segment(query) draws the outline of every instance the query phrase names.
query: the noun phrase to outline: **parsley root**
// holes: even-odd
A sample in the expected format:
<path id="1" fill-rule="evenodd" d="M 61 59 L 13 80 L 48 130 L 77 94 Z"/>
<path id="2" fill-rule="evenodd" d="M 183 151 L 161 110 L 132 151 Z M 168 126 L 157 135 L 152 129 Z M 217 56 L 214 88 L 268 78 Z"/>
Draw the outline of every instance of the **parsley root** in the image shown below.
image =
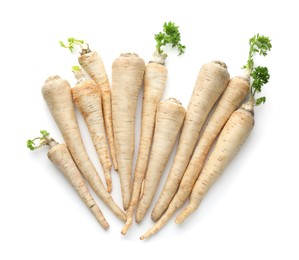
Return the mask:
<path id="1" fill-rule="evenodd" d="M 93 143 L 102 166 L 107 187 L 107 191 L 111 193 L 112 187 L 112 183 L 110 170 L 112 165 L 109 154 L 109 150 L 105 130 L 103 116 L 102 112 L 101 91 L 93 80 L 86 79 L 84 73 L 78 66 L 74 66 L 73 71 L 78 81 L 76 85 L 72 89 L 72 93 L 74 102 L 78 108 L 84 119 L 86 123 L 92 139 Z"/>
<path id="2" fill-rule="evenodd" d="M 131 199 L 129 207 L 127 211 L 127 220 L 125 225 L 121 232 L 122 234 L 126 234 L 133 221 L 133 215 L 139 199 L 142 182 L 143 182 L 148 162 L 153 135 L 155 123 L 156 112 L 158 104 L 161 99 L 166 84 L 167 76 L 167 69 L 165 65 L 165 59 L 167 58 L 167 54 L 162 50 L 162 45 L 170 44 L 174 47 L 178 48 L 179 55 L 183 53 L 186 47 L 180 44 L 180 33 L 177 26 L 173 22 L 169 22 L 164 24 L 163 31 L 155 35 L 155 38 L 157 45 L 151 61 L 145 66 L 144 83 L 144 93 L 142 107 L 141 131 L 138 155 L 137 161 L 135 169 L 133 185 Z"/>
<path id="3" fill-rule="evenodd" d="M 124 221 L 126 220 L 126 216 L 122 210 L 117 205 L 111 196 L 105 188 L 100 178 L 87 153 L 82 140 L 74 109 L 74 106 L 72 97 L 71 88 L 68 82 L 58 76 L 53 76 L 48 78 L 42 88 L 42 94 L 55 121 L 62 134 L 68 148 L 77 166 L 95 192 L 112 211 L 118 218 Z"/>
<path id="4" fill-rule="evenodd" d="M 52 162 L 60 171 L 67 179 L 74 188 L 84 203 L 88 207 L 99 223 L 104 229 L 108 229 L 109 225 L 106 220 L 98 206 L 94 200 L 87 187 L 80 172 L 75 163 L 66 145 L 64 144 L 58 144 L 55 140 L 50 137 L 48 132 L 44 130 L 41 130 L 42 137 L 38 137 L 32 140 L 27 140 L 27 147 L 31 150 L 35 150 L 40 148 L 46 145 L 49 146 L 48 157 Z M 35 140 L 39 140 L 40 145 L 36 146 L 35 144 Z"/>
<path id="5" fill-rule="evenodd" d="M 112 113 L 114 134 L 115 142 L 116 156 L 118 164 L 119 176 L 120 176 L 123 206 L 125 210 L 128 208 L 130 201 L 133 157 L 135 148 L 135 118 L 138 94 L 142 83 L 145 67 L 144 61 L 136 54 L 130 53 L 126 53 L 121 55 L 113 62 L 112 69 Z"/>
<path id="6" fill-rule="evenodd" d="M 136 221 L 137 223 L 141 222 L 143 218 L 151 204 L 164 169 L 173 148 L 179 132 L 183 123 L 184 118 L 185 114 L 185 110 L 179 101 L 175 99 L 171 98 L 169 100 L 160 102 L 160 103 L 157 109 L 156 120 L 153 144 L 152 147 L 147 171 L 144 183 L 143 194 L 142 192 L 140 200 L 136 212 Z"/>

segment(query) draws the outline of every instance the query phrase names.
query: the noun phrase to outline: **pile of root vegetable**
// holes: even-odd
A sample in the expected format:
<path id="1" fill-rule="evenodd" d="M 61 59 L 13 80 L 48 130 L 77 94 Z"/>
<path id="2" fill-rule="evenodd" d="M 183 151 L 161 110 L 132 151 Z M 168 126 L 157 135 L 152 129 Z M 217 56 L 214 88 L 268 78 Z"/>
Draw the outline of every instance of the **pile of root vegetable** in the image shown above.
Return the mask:
<path id="1" fill-rule="evenodd" d="M 185 221 L 198 207 L 201 201 L 211 186 L 221 175 L 246 140 L 254 125 L 254 106 L 264 103 L 266 97 L 256 97 L 270 78 L 267 67 L 255 66 L 254 57 L 257 55 L 266 56 L 272 47 L 270 38 L 257 34 L 249 40 L 249 53 L 247 62 L 243 67 L 244 75 L 231 78 L 225 63 L 221 61 L 214 61 L 204 64 L 200 69 L 187 110 L 176 98 L 170 98 L 165 101 L 160 101 L 167 81 L 166 55 L 164 46 L 169 45 L 177 49 L 179 55 L 183 54 L 186 48 L 181 42 L 179 27 L 172 22 L 164 23 L 163 31 L 155 35 L 156 49 L 147 66 L 141 57 L 134 53 L 125 53 L 116 58 L 112 66 L 111 88 L 101 56 L 82 40 L 69 38 L 67 43 L 60 42 L 61 46 L 73 51 L 80 49 L 79 66 L 74 66 L 73 71 L 78 83 L 72 88 L 68 81 L 58 76 L 51 76 L 45 82 L 42 88 L 42 94 L 66 144 L 58 144 L 45 130 L 41 130 L 41 136 L 27 141 L 28 148 L 35 150 L 44 146 L 49 148 L 48 156 L 51 161 L 66 177 L 105 230 L 110 226 L 89 191 L 86 181 L 97 195 L 121 221 L 126 222 L 121 232 L 125 236 L 134 219 L 137 223 L 141 222 L 152 204 L 162 174 L 179 134 L 179 142 L 174 161 L 161 193 L 150 216 L 155 222 L 154 226 L 140 237 L 146 239 L 159 231 L 185 202 L 189 197 L 189 203 L 177 216 L 175 222 L 179 224 Z M 104 185 L 89 157 L 83 143 L 76 116 L 74 105 L 78 108 L 86 123 L 103 170 L 106 185 Z M 135 118 L 138 94 L 142 86 L 144 90 L 140 139 L 136 166 L 133 170 L 135 130 Z M 123 209 L 116 204 L 110 193 L 113 187 L 110 171 L 112 167 L 119 172 Z"/>

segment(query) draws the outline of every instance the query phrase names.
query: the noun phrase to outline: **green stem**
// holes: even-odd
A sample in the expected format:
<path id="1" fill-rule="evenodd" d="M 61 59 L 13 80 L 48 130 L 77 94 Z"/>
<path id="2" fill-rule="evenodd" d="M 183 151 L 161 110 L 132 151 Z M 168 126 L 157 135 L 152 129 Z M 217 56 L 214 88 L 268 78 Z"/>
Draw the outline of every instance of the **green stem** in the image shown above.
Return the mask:
<path id="1" fill-rule="evenodd" d="M 158 63 L 164 65 L 165 65 L 165 61 L 167 57 L 167 54 L 163 53 L 165 54 L 161 54 L 157 48 L 156 50 L 153 54 L 152 56 L 152 60 L 150 62 Z"/>

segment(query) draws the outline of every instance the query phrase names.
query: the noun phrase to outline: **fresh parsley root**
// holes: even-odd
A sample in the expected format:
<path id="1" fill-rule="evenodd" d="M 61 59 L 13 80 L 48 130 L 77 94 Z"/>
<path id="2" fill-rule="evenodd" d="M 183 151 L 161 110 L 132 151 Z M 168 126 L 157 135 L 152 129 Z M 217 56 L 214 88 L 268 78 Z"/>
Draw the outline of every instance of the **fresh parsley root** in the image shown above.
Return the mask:
<path id="1" fill-rule="evenodd" d="M 95 217 L 99 223 L 104 229 L 108 229 L 109 225 L 106 220 L 98 206 L 94 200 L 87 187 L 80 172 L 75 163 L 66 145 L 64 144 L 58 144 L 54 139 L 50 137 L 48 132 L 44 130 L 39 131 L 43 135 L 41 136 L 27 141 L 27 146 L 31 151 L 36 150 L 45 146 L 49 146 L 48 157 L 51 161 L 60 171 L 67 179 L 74 188 L 82 200 L 90 210 Z M 38 146 L 34 143 L 39 141 Z"/>
<path id="2" fill-rule="evenodd" d="M 111 192 L 112 188 L 112 181 L 110 172 L 112 165 L 110 158 L 109 149 L 106 136 L 103 115 L 102 110 L 102 106 L 101 93 L 99 88 L 96 84 L 94 80 L 86 78 L 82 69 L 78 66 L 73 66 L 72 69 L 74 73 L 77 80 L 77 84 L 72 88 L 72 94 L 74 102 L 84 119 L 88 128 L 92 140 L 103 170 L 108 192 Z"/>
<path id="3" fill-rule="evenodd" d="M 136 210 L 136 222 L 140 223 L 148 210 L 152 202 L 161 177 L 180 130 L 184 120 L 185 114 L 185 110 L 179 101 L 173 98 L 171 98 L 166 101 L 161 101 L 158 106 L 156 116 L 154 136 L 148 166 L 145 177 L 143 189 L 138 206 Z"/>
<path id="4" fill-rule="evenodd" d="M 133 159 L 135 148 L 135 120 L 138 96 L 142 84 L 145 68 L 145 64 L 143 59 L 136 54 L 132 53 L 124 53 L 114 60 L 112 67 L 112 114 L 115 144 L 115 148 L 121 185 L 123 205 L 126 211 L 129 207 L 132 189 L 132 175 Z"/>

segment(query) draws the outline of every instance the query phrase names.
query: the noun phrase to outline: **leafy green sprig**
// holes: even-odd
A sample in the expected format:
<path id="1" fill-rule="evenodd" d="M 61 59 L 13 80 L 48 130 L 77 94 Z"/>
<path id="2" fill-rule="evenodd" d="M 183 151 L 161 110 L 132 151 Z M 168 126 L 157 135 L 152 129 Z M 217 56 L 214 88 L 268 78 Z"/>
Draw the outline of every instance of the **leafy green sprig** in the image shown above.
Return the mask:
<path id="1" fill-rule="evenodd" d="M 77 72 L 81 71 L 81 68 L 77 65 L 73 66 L 72 65 L 72 70 L 73 72 Z"/>
<path id="2" fill-rule="evenodd" d="M 59 41 L 59 42 L 61 46 L 61 47 L 69 49 L 72 53 L 73 51 L 75 46 L 79 46 L 83 44 L 84 44 L 84 40 L 79 40 L 72 37 L 70 37 L 67 39 L 68 43 L 69 44 L 65 44 L 61 41 Z"/>
<path id="3" fill-rule="evenodd" d="M 49 140 L 49 134 L 46 130 L 42 130 L 39 132 L 43 135 L 40 137 L 35 137 L 37 138 L 27 140 L 27 148 L 28 148 L 33 151 L 34 150 L 38 149 L 48 144 Z M 37 144 L 35 143 L 38 139 L 39 143 Z"/>
<path id="4" fill-rule="evenodd" d="M 163 31 L 158 33 L 159 34 L 155 34 L 156 46 L 156 50 L 160 55 L 164 55 L 166 59 L 167 55 L 162 48 L 164 46 L 171 44 L 172 48 L 177 47 L 178 51 L 178 55 L 182 55 L 185 51 L 186 47 L 185 46 L 181 44 L 181 37 L 179 29 L 179 26 L 176 26 L 175 23 L 171 22 L 165 22 L 163 26 Z"/>
<path id="5" fill-rule="evenodd" d="M 256 34 L 249 40 L 250 49 L 249 47 L 249 53 L 248 57 L 247 64 L 241 68 L 246 70 L 246 74 L 250 76 L 253 80 L 251 84 L 251 95 L 254 99 L 255 94 L 261 92 L 264 85 L 268 83 L 270 76 L 269 72 L 267 67 L 257 66 L 256 68 L 254 65 L 254 56 L 257 54 L 261 56 L 267 56 L 268 52 L 271 50 L 272 46 L 271 41 L 268 37 Z M 255 105 L 259 105 L 266 102 L 266 97 L 263 96 L 255 100 Z"/>
<path id="6" fill-rule="evenodd" d="M 70 52 L 73 52 L 76 46 L 79 46 L 81 49 L 81 54 L 85 54 L 90 52 L 89 46 L 84 40 L 80 40 L 72 37 L 69 37 L 67 40 L 68 43 L 67 44 L 63 43 L 65 42 L 59 41 L 59 43 L 61 46 L 62 47 L 70 50 Z"/>

